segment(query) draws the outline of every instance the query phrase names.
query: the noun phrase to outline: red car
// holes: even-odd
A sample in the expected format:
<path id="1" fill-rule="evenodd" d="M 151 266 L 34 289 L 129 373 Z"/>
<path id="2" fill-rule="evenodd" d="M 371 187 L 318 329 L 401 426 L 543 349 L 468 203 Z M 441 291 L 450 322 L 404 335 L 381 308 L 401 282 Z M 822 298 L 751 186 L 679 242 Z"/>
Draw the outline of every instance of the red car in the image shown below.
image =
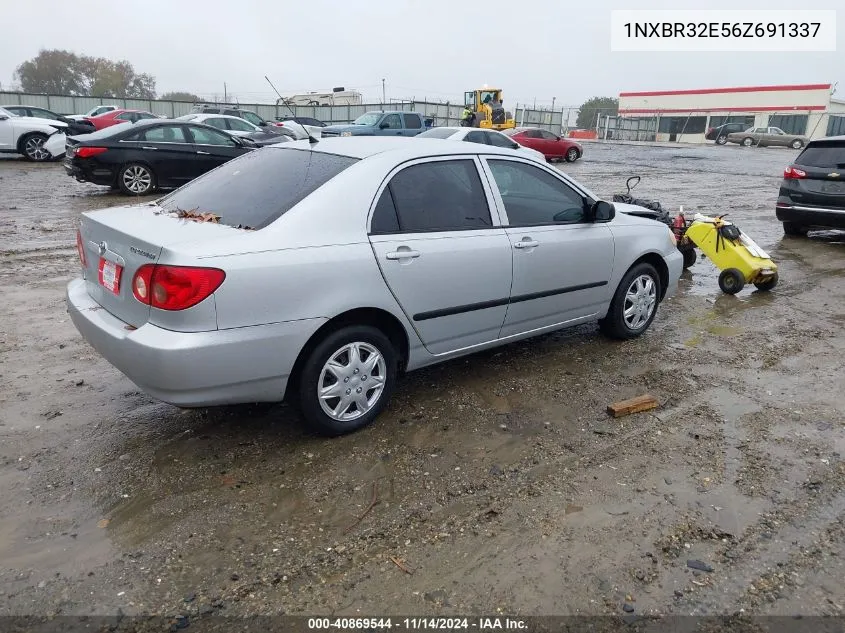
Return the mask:
<path id="1" fill-rule="evenodd" d="M 544 129 L 519 127 L 502 131 L 520 145 L 533 149 L 542 153 L 548 161 L 564 159 L 569 162 L 573 162 L 583 155 L 583 147 L 578 143 L 572 140 L 558 136 Z"/>
<path id="2" fill-rule="evenodd" d="M 134 123 L 139 120 L 144 119 L 158 118 L 157 116 L 149 112 L 138 110 L 122 109 L 118 109 L 92 117 L 86 117 L 86 120 L 92 123 L 97 131 L 110 126 L 128 122 Z"/>

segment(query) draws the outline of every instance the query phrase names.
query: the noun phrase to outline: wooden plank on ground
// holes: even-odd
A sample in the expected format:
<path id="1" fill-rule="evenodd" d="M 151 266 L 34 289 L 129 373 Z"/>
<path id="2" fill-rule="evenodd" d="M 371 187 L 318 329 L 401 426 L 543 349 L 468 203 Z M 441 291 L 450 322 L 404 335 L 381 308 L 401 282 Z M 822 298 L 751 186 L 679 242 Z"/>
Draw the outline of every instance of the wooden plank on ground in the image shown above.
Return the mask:
<path id="1" fill-rule="evenodd" d="M 657 399 L 653 396 L 647 394 L 611 404 L 607 408 L 608 414 L 616 418 L 623 416 L 656 408 L 659 406 Z"/>

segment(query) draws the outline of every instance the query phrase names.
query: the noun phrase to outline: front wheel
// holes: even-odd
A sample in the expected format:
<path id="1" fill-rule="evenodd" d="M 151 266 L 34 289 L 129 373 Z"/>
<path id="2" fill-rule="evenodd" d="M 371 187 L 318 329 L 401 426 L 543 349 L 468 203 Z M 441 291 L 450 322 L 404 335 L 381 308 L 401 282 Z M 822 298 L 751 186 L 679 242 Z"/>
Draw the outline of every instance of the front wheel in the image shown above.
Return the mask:
<path id="1" fill-rule="evenodd" d="M 748 137 L 743 139 L 742 144 L 743 146 L 748 147 L 752 146 L 754 142 L 752 138 Z"/>
<path id="2" fill-rule="evenodd" d="M 20 142 L 20 150 L 27 160 L 35 162 L 44 162 L 51 159 L 52 155 L 45 149 L 44 145 L 48 138 L 45 134 L 39 133 L 32 133 L 25 136 Z"/>
<path id="3" fill-rule="evenodd" d="M 574 162 L 579 158 L 579 154 L 578 150 L 574 148 L 570 148 L 566 153 L 565 158 L 567 162 Z"/>
<path id="4" fill-rule="evenodd" d="M 796 139 L 791 143 L 791 147 L 794 149 L 799 149 L 803 147 L 803 143 L 800 139 Z"/>
<path id="5" fill-rule="evenodd" d="M 745 284 L 745 279 L 743 274 L 737 268 L 730 268 L 723 271 L 720 275 L 718 281 L 720 288 L 725 294 L 734 295 L 741 291 Z"/>
<path id="6" fill-rule="evenodd" d="M 684 269 L 688 268 L 692 266 L 696 263 L 697 259 L 697 254 L 695 249 L 691 248 L 690 249 L 682 251 L 683 259 L 683 267 Z"/>
<path id="7" fill-rule="evenodd" d="M 145 195 L 152 193 L 155 187 L 155 178 L 153 172 L 148 166 L 137 163 L 130 163 L 123 166 L 119 172 L 117 184 L 121 191 L 126 194 L 138 196 Z"/>
<path id="8" fill-rule="evenodd" d="M 610 337 L 623 340 L 638 337 L 646 331 L 655 317 L 661 291 L 661 282 L 656 269 L 650 264 L 643 262 L 632 267 L 623 278 L 616 290 L 607 314 L 599 323 L 601 331 Z"/>
<path id="9" fill-rule="evenodd" d="M 311 428 L 322 435 L 335 436 L 352 432 L 370 424 L 388 404 L 395 383 L 398 363 L 398 354 L 394 345 L 380 330 L 369 326 L 359 325 L 345 327 L 330 334 L 312 350 L 302 367 L 298 382 L 299 406 L 306 421 Z"/>
<path id="10" fill-rule="evenodd" d="M 719 145 L 724 145 L 726 144 L 728 139 L 726 135 L 720 135 L 722 136 L 718 136 L 715 142 Z"/>
<path id="11" fill-rule="evenodd" d="M 757 289 L 761 291 L 769 291 L 773 289 L 777 285 L 778 281 L 778 275 L 776 272 L 773 276 L 765 281 L 754 284 Z"/>

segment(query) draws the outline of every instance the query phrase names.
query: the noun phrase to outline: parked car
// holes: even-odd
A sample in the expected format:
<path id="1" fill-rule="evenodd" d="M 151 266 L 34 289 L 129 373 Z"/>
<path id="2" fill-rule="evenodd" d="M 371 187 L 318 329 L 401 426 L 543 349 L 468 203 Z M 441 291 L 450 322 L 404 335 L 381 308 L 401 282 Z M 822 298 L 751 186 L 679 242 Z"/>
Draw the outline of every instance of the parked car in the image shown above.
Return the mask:
<path id="1" fill-rule="evenodd" d="M 414 136 L 426 130 L 421 114 L 414 112 L 388 111 L 371 111 L 360 116 L 351 124 L 345 124 L 327 126 L 322 129 L 321 137 L 374 136 Z"/>
<path id="2" fill-rule="evenodd" d="M 244 119 L 228 115 L 214 114 L 189 114 L 178 117 L 176 120 L 192 121 L 205 124 L 224 131 L 234 136 L 251 139 L 255 144 L 260 146 L 293 140 L 299 140 L 297 134 L 292 130 L 285 128 L 276 130 L 268 127 L 261 128 Z"/>
<path id="3" fill-rule="evenodd" d="M 416 136 L 416 138 L 436 138 L 477 143 L 516 150 L 541 162 L 547 162 L 542 153 L 527 147 L 523 147 L 502 133 L 495 130 L 484 130 L 467 127 L 436 127 L 428 130 Z"/>
<path id="4" fill-rule="evenodd" d="M 67 124 L 60 121 L 49 120 L 40 118 L 18 116 L 0 107 L 0 153 L 22 154 L 27 160 L 38 162 L 50 160 L 54 157 L 43 146 L 53 134 L 62 133 L 67 128 Z"/>
<path id="5" fill-rule="evenodd" d="M 159 400 L 185 407 L 294 399 L 313 428 L 328 434 L 344 434 L 372 422 L 387 404 L 399 373 L 566 327 L 598 320 L 604 333 L 625 340 L 646 332 L 663 298 L 674 293 L 683 264 L 668 226 L 619 212 L 574 180 L 511 149 L 448 140 L 349 139 L 289 142 L 251 152 L 150 204 L 83 212 L 77 240 L 84 275 L 67 286 L 67 304 L 72 320 L 84 338 L 142 389 Z M 214 223 L 180 219 L 186 209 L 199 221 L 204 213 L 214 213 Z"/>
<path id="6" fill-rule="evenodd" d="M 218 104 L 203 103 L 194 105 L 192 109 L 192 113 L 199 114 L 221 114 L 241 118 L 261 128 L 270 128 L 275 127 L 275 123 L 265 119 L 252 110 L 243 109 L 236 105 Z"/>
<path id="7" fill-rule="evenodd" d="M 502 132 L 521 145 L 533 149 L 542 153 L 548 161 L 552 161 L 564 159 L 569 162 L 573 162 L 583 155 L 583 149 L 582 145 L 570 139 L 556 135 L 546 130 L 538 128 L 516 127 Z"/>
<path id="8" fill-rule="evenodd" d="M 115 105 L 100 105 L 92 108 L 84 114 L 68 115 L 68 118 L 78 120 L 94 117 L 119 109 L 119 106 Z"/>
<path id="9" fill-rule="evenodd" d="M 756 128 L 750 128 L 742 132 L 737 132 L 728 134 L 727 141 L 745 146 L 756 146 L 760 147 L 771 146 L 777 146 L 790 147 L 794 149 L 799 149 L 805 145 L 808 141 L 807 137 L 800 135 L 794 135 L 788 134 L 781 129 L 776 127 L 760 127 Z"/>
<path id="10" fill-rule="evenodd" d="M 68 138 L 64 163 L 65 171 L 77 180 L 118 189 L 128 195 L 147 195 L 156 189 L 178 187 L 227 161 L 255 148 L 254 144 L 203 124 L 183 121 L 155 119 L 106 128 L 88 135 Z"/>
<path id="11" fill-rule="evenodd" d="M 320 138 L 322 133 L 322 129 L 328 126 L 327 124 L 314 118 L 308 117 L 283 117 L 278 119 L 275 123 L 276 125 L 293 131 L 298 139 L 304 139 L 310 136 L 314 138 Z"/>
<path id="12" fill-rule="evenodd" d="M 812 228 L 826 228 L 845 229 L 845 136 L 811 140 L 793 163 L 785 169 L 776 204 L 776 218 L 782 222 L 784 233 L 791 236 L 803 236 Z"/>
<path id="13" fill-rule="evenodd" d="M 67 124 L 67 131 L 70 135 L 88 133 L 95 131 L 94 125 L 87 121 L 81 121 L 57 114 L 49 110 L 43 108 L 25 105 L 5 105 L 0 107 L 17 116 L 26 117 L 38 118 L 55 121 L 60 121 Z"/>
<path id="14" fill-rule="evenodd" d="M 111 126 L 129 122 L 132 123 L 142 120 L 149 119 L 157 119 L 161 118 L 150 112 L 139 110 L 116 109 L 96 116 L 85 119 L 91 122 L 97 131 Z"/>
<path id="15" fill-rule="evenodd" d="M 748 124 L 743 122 L 733 122 L 714 127 L 709 128 L 705 135 L 706 140 L 715 141 L 716 144 L 724 145 L 728 142 L 728 134 L 742 132 L 748 128 Z"/>

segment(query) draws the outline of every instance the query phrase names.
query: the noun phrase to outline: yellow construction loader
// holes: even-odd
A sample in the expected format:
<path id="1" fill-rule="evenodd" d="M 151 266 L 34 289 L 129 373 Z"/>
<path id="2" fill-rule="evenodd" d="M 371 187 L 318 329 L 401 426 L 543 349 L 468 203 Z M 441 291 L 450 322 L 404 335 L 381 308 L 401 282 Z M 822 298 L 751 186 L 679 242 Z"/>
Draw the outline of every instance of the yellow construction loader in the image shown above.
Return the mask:
<path id="1" fill-rule="evenodd" d="M 471 110 L 474 114 L 473 122 L 462 123 L 471 127 L 500 130 L 515 128 L 516 123 L 511 112 L 506 112 L 502 104 L 502 89 L 484 87 L 477 90 L 465 92 L 465 107 Z"/>

